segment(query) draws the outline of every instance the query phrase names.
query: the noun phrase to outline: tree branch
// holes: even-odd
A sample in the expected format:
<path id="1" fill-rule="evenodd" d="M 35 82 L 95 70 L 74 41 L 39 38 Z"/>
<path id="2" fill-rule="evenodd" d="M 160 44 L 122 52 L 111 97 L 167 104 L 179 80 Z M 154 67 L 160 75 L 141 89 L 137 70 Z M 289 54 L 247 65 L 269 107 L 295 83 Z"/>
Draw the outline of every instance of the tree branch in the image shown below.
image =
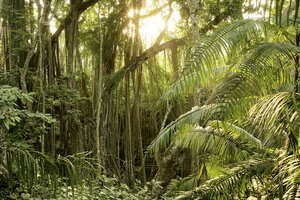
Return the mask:
<path id="1" fill-rule="evenodd" d="M 155 46 L 159 45 L 168 28 L 168 22 L 172 15 L 173 11 L 173 8 L 172 10 L 171 5 L 169 5 L 170 12 L 169 13 L 165 20 L 165 26 L 164 28 L 159 35 L 156 40 L 154 46 Z"/>
<path id="2" fill-rule="evenodd" d="M 156 44 L 146 50 L 139 56 L 135 59 L 131 61 L 126 65 L 112 75 L 109 80 L 108 83 L 104 89 L 107 91 L 113 90 L 124 77 L 130 72 L 134 70 L 144 62 L 150 58 L 154 56 L 161 51 L 172 48 L 175 46 L 183 46 L 185 43 L 185 38 L 182 38 L 178 39 L 173 39 L 166 42 L 162 44 Z"/>
<path id="3" fill-rule="evenodd" d="M 149 13 L 142 15 L 138 16 L 141 18 L 147 18 L 157 14 L 158 13 L 168 6 L 169 6 L 170 3 L 169 2 L 160 7 L 150 11 Z"/>
<path id="4" fill-rule="evenodd" d="M 59 26 L 55 33 L 52 35 L 51 39 L 52 41 L 56 41 L 60 35 L 63 30 L 72 22 L 72 19 L 73 11 L 69 11 L 71 12 L 64 18 L 62 22 Z M 79 14 L 79 15 L 87 9 L 92 6 L 100 0 L 88 0 L 84 2 L 80 4 L 79 4 L 76 10 Z"/>

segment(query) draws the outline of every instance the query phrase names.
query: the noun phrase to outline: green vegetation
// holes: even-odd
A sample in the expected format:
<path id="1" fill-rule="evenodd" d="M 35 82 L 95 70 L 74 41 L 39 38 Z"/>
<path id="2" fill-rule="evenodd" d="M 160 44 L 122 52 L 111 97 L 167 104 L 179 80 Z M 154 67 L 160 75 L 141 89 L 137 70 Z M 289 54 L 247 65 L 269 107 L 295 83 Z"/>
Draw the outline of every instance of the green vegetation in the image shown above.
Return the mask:
<path id="1" fill-rule="evenodd" d="M 1 4 L 0 23 L 1 27 L 0 56 L 0 199 L 185 199 L 298 199 L 300 192 L 299 136 L 300 132 L 300 94 L 299 61 L 300 53 L 299 0 L 253 1 L 226 0 L 210 1 L 190 0 L 186 1 L 126 0 L 79 0 L 65 1 L 51 0 L 27 1 L 23 0 L 9 1 L 3 0 Z"/>

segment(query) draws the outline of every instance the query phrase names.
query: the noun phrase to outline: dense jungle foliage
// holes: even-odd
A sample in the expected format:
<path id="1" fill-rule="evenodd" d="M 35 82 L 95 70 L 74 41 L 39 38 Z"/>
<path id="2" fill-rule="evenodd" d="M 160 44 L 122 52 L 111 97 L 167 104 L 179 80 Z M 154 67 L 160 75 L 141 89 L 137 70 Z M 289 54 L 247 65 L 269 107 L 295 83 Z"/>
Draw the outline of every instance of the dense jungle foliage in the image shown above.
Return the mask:
<path id="1" fill-rule="evenodd" d="M 300 35 L 299 0 L 94 0 L 0 0 L 0 15 L 0 199 L 152 199 L 238 199 L 291 200 L 300 198 L 300 79 L 299 75 Z"/>

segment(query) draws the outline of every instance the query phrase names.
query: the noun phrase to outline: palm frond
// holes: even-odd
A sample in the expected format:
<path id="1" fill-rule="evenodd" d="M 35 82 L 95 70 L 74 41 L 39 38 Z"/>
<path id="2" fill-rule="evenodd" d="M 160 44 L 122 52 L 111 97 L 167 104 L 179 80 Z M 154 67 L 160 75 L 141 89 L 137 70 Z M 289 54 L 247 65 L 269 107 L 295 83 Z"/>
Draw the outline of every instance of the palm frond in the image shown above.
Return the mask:
<path id="1" fill-rule="evenodd" d="M 153 151 L 167 145 L 171 141 L 178 145 L 183 146 L 201 152 L 218 155 L 237 155 L 246 152 L 247 156 L 252 155 L 252 159 L 243 162 L 227 174 L 210 180 L 191 192 L 187 192 L 177 198 L 208 199 L 222 199 L 238 192 L 245 192 L 254 183 L 262 187 L 267 179 L 263 179 L 264 174 L 272 175 L 275 162 L 274 155 L 283 149 L 284 141 L 295 150 L 292 152 L 285 148 L 286 152 L 298 155 L 299 151 L 298 136 L 300 129 L 299 125 L 300 95 L 291 87 L 295 85 L 293 75 L 295 68 L 295 63 L 300 53 L 300 48 L 294 45 L 289 36 L 285 38 L 284 42 L 288 41 L 292 44 L 282 43 L 262 43 L 262 41 L 278 41 L 271 35 L 267 35 L 267 29 L 279 26 L 269 24 L 267 28 L 262 21 L 243 20 L 223 27 L 211 35 L 202 39 L 196 48 L 195 58 L 185 69 L 184 74 L 186 79 L 181 80 L 181 83 L 170 90 L 184 91 L 199 84 L 192 85 L 197 79 L 201 80 L 201 73 L 207 77 L 207 73 L 212 73 L 214 67 L 230 58 L 230 54 L 242 51 L 247 54 L 239 54 L 242 62 L 229 66 L 231 70 L 217 87 L 204 106 L 195 108 L 191 111 L 181 116 L 167 126 L 150 145 L 149 149 Z M 300 193 L 300 173 L 297 165 L 285 163 L 286 169 L 284 176 L 285 197 L 293 199 Z M 168 92 L 167 96 L 172 96 L 174 92 Z M 281 3 L 281 11 L 284 1 L 276 1 Z M 189 78 L 192 73 L 197 74 Z M 292 167 L 298 170 L 288 169 Z M 271 156 L 266 159 L 265 155 Z"/>
<path id="2" fill-rule="evenodd" d="M 210 69 L 221 58 L 226 59 L 227 55 L 228 55 L 237 48 L 242 48 L 246 47 L 245 42 L 248 37 L 253 36 L 250 38 L 256 37 L 260 37 L 260 34 L 264 25 L 262 21 L 258 20 L 251 20 L 242 20 L 223 27 L 218 30 L 213 34 L 209 36 L 202 38 L 198 45 L 197 52 L 195 52 L 194 59 L 197 64 L 192 66 L 199 68 L 196 71 L 200 71 L 204 69 Z"/>
<path id="3" fill-rule="evenodd" d="M 271 128 L 278 133 L 282 133 L 288 127 L 290 131 L 295 131 L 299 130 L 299 114 L 300 100 L 299 102 L 300 97 L 299 93 L 289 92 L 280 92 L 273 95 L 269 95 L 264 98 L 254 106 L 250 110 L 249 114 L 253 121 L 259 124 L 260 127 L 265 128 Z"/>
<path id="4" fill-rule="evenodd" d="M 259 20 L 252 20 L 248 19 L 246 20 L 242 20 L 223 27 L 218 30 L 213 34 L 202 38 L 197 45 L 196 52 L 193 53 L 193 59 L 189 63 L 188 61 L 183 70 L 183 79 L 182 79 L 176 83 L 164 94 L 162 100 L 176 95 L 177 92 L 188 91 L 200 85 L 205 87 L 211 80 L 210 78 L 216 75 L 219 70 L 219 67 L 215 67 L 218 63 L 222 63 L 222 60 L 226 61 L 227 57 L 228 59 L 235 50 L 240 52 L 247 46 L 246 43 L 247 38 L 260 38 L 261 34 L 264 29 L 264 23 Z"/>
<path id="5" fill-rule="evenodd" d="M 201 73 L 193 73 L 185 76 L 172 85 L 162 96 L 159 102 L 163 102 L 168 100 L 172 100 L 182 96 L 191 94 L 195 88 L 200 89 L 198 88 L 205 89 L 211 87 L 215 84 L 220 77 L 224 76 L 228 70 L 230 66 L 220 66 L 215 68 L 213 72 L 206 71 L 200 74 Z"/>
<path id="6" fill-rule="evenodd" d="M 283 199 L 293 200 L 295 199 L 299 199 L 300 197 L 300 161 L 298 157 L 294 155 L 287 156 L 284 154 L 280 156 L 283 159 L 281 159 L 276 167 L 278 170 L 279 168 L 279 175 L 275 177 L 273 182 L 279 182 L 279 184 L 283 184 L 284 188 L 283 195 Z M 277 185 L 274 189 L 276 190 L 281 186 Z M 275 180 L 279 178 L 279 181 Z"/>
<path id="7" fill-rule="evenodd" d="M 263 146 L 262 141 L 254 136 L 253 134 L 249 132 L 245 129 L 239 126 L 234 124 L 227 121 L 212 121 L 210 124 L 212 127 L 220 129 L 220 128 L 224 130 L 224 132 L 228 132 L 231 133 L 234 138 L 243 139 L 245 139 L 253 144 L 258 148 L 262 148 Z"/>
<path id="8" fill-rule="evenodd" d="M 239 53 L 246 49 L 248 45 L 254 41 L 261 41 L 263 33 L 266 28 L 265 23 L 260 20 L 252 20 L 248 19 L 231 23 L 230 25 L 226 25 L 219 29 L 211 35 L 206 36 L 202 38 L 196 45 L 196 50 L 192 56 L 192 60 L 186 63 L 182 73 L 185 81 L 190 81 L 189 77 L 196 72 L 198 79 L 195 79 L 197 83 L 200 80 L 204 82 L 207 80 L 207 74 L 213 74 L 217 66 L 222 65 L 230 58 L 231 64 L 234 59 L 230 56 L 234 53 Z M 253 40 L 248 40 L 248 38 L 257 38 Z M 193 80 L 192 83 L 195 84 Z"/>
<path id="9" fill-rule="evenodd" d="M 204 153 L 208 153 L 216 155 L 226 159 L 231 160 L 243 157 L 245 158 L 248 155 L 253 154 L 255 149 L 251 146 L 230 134 L 225 132 L 221 130 L 214 129 L 210 127 L 202 128 L 203 127 L 198 127 L 186 132 L 177 135 L 175 139 L 175 144 L 189 148 L 199 153 L 199 154 Z"/>
<path id="10" fill-rule="evenodd" d="M 167 188 L 167 195 L 169 192 L 169 194 L 173 192 L 183 191 L 187 191 L 191 190 L 196 187 L 197 187 L 197 183 L 199 179 L 199 175 L 197 172 L 196 174 L 192 174 L 186 177 L 182 178 L 179 177 L 179 178 L 171 180 Z"/>
<path id="11" fill-rule="evenodd" d="M 273 169 L 274 165 L 274 160 L 269 158 L 267 160 L 266 158 L 262 159 L 254 158 L 256 159 L 251 159 L 244 162 L 238 166 L 232 169 L 229 173 L 219 177 L 209 180 L 192 191 L 182 193 L 181 195 L 176 198 L 177 200 L 190 198 L 193 199 L 222 199 L 226 197 L 232 196 L 236 192 L 241 192 L 246 190 L 252 184 L 254 179 L 259 178 L 268 173 Z"/>
<path id="12" fill-rule="evenodd" d="M 211 103 L 231 101 L 236 101 L 236 100 L 255 95 L 264 95 L 266 91 L 274 88 L 279 86 L 292 80 L 290 71 L 283 66 L 290 66 L 294 56 L 300 54 L 300 48 L 293 45 L 288 44 L 272 43 L 266 43 L 268 44 L 260 45 L 255 48 L 251 54 L 237 69 L 235 73 L 229 76 L 220 84 L 219 84 L 211 97 L 207 103 Z"/>
<path id="13" fill-rule="evenodd" d="M 221 118 L 223 117 L 219 115 L 225 108 L 226 110 L 226 105 L 224 104 L 214 104 L 210 105 L 205 105 L 201 107 L 195 107 L 190 111 L 182 115 L 165 127 L 159 134 L 152 142 L 149 146 L 148 149 L 149 152 L 157 151 L 159 148 L 167 146 L 173 139 L 177 132 L 175 132 L 179 129 L 184 127 L 187 128 L 186 125 L 190 128 L 195 124 L 201 120 L 206 120 L 206 121 L 212 118 L 212 117 L 217 118 Z"/>

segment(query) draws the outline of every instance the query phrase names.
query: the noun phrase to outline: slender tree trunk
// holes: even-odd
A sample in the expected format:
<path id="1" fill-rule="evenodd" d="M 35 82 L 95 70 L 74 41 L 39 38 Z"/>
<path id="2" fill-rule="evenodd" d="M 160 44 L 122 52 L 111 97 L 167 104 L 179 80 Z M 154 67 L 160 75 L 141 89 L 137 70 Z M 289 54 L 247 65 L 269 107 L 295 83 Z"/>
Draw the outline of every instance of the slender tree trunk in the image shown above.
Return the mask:
<path id="1" fill-rule="evenodd" d="M 67 26 L 65 28 L 66 50 L 67 50 L 66 54 L 66 58 L 67 74 L 71 74 L 75 71 L 74 68 L 74 57 L 76 45 L 78 38 L 78 23 L 79 13 L 77 7 L 77 6 L 81 4 L 82 0 L 71 0 L 71 12 L 72 14 L 71 19 L 71 23 Z M 69 81 L 69 85 L 72 89 L 73 86 L 74 85 L 70 82 Z"/>
<path id="2" fill-rule="evenodd" d="M 135 96 L 132 108 L 132 123 L 131 121 L 132 127 L 132 141 L 137 141 L 137 152 L 139 152 L 140 163 L 140 167 L 139 171 L 141 175 L 141 179 L 143 184 L 147 183 L 146 182 L 145 159 L 144 161 L 143 144 L 141 131 L 140 114 L 140 92 L 142 81 L 142 66 L 141 66 L 137 68 L 137 79 L 135 82 L 135 72 L 132 72 L 132 79 L 134 92 Z M 135 30 L 134 37 L 133 52 L 132 59 L 136 59 L 137 56 L 142 54 L 142 43 L 140 39 L 139 27 L 141 3 L 142 3 L 141 0 L 135 0 L 133 5 L 134 9 L 134 24 Z M 135 145 L 133 145 L 133 148 L 135 148 Z"/>
<path id="3" fill-rule="evenodd" d="M 3 37 L 4 57 L 6 61 L 6 71 L 9 71 L 14 68 L 16 69 L 24 66 L 25 59 L 26 55 L 26 50 L 19 47 L 24 46 L 24 42 L 23 37 L 26 32 L 25 9 L 25 0 L 4 0 L 1 2 L 2 6 L 1 13 L 2 11 L 3 21 L 2 25 L 3 29 Z"/>
<path id="4" fill-rule="evenodd" d="M 174 82 L 175 82 L 179 80 L 179 71 L 178 56 L 177 46 L 175 46 L 171 48 L 172 55 L 172 59 L 173 73 L 173 78 Z"/>
<path id="5" fill-rule="evenodd" d="M 118 147 L 117 143 L 118 139 L 114 128 L 115 106 L 114 91 L 105 91 L 105 93 L 103 93 L 101 109 L 101 113 L 100 142 L 103 156 L 101 165 L 104 169 L 106 174 L 111 175 L 116 175 L 119 179 L 120 177 L 120 169 L 118 153 Z"/>
<path id="6" fill-rule="evenodd" d="M 296 83 L 299 82 L 299 55 L 297 55 L 295 59 L 295 70 L 294 81 L 296 85 L 295 88 L 295 92 L 300 92 L 299 89 L 299 87 L 300 83 Z M 296 46 L 299 47 L 300 43 L 300 34 L 299 29 L 296 34 Z"/>
<path id="7" fill-rule="evenodd" d="M 54 65 L 53 60 L 54 62 L 53 55 L 54 57 L 53 52 L 54 54 L 52 46 L 51 37 L 50 33 L 49 32 L 47 38 L 47 42 L 48 58 L 49 62 L 48 69 L 48 78 L 49 86 L 52 86 L 54 84 L 54 80 L 55 74 Z"/>
<path id="8" fill-rule="evenodd" d="M 192 25 L 192 34 L 194 42 L 198 43 L 197 42 L 199 41 L 200 37 L 198 25 L 197 13 L 199 6 L 200 0 L 187 0 L 188 8 L 189 8 L 190 14 Z"/>
<path id="9" fill-rule="evenodd" d="M 9 41 L 8 34 L 9 30 L 8 19 L 5 18 L 6 14 L 3 14 L 2 30 L 2 35 L 3 53 L 3 57 L 5 66 L 4 70 L 7 72 L 10 71 L 10 60 Z M 2 2 L 2 3 L 3 8 L 4 7 L 6 6 L 5 1 Z"/>
<path id="10" fill-rule="evenodd" d="M 132 187 L 134 182 L 133 167 L 133 156 L 132 135 L 131 119 L 130 108 L 130 74 L 125 75 L 125 126 L 126 128 L 124 140 L 125 158 L 125 172 L 126 183 L 131 187 Z M 129 62 L 132 56 L 132 40 L 129 36 L 127 42 L 125 45 L 125 53 L 124 58 L 125 64 Z"/>
<path id="11" fill-rule="evenodd" d="M 143 141 L 141 130 L 140 111 L 140 92 L 142 81 L 142 67 L 139 67 L 137 71 L 137 81 L 136 88 L 135 97 L 132 110 L 133 121 L 132 124 L 134 135 L 136 137 L 140 161 L 140 167 L 139 171 L 141 175 L 141 179 L 143 184 L 147 183 L 146 182 L 145 160 L 144 158 Z"/>
<path id="12" fill-rule="evenodd" d="M 200 0 L 187 0 L 190 13 L 192 24 L 192 34 L 193 42 L 195 42 L 197 44 L 199 43 L 200 37 L 198 25 L 197 13 L 199 6 Z M 191 166 L 190 170 L 192 173 L 196 173 L 199 171 L 200 165 L 200 161 L 196 152 L 192 150 L 191 153 Z M 194 100 L 194 104 L 199 104 L 199 102 L 198 93 L 196 88 L 194 88 L 194 95 L 193 93 Z M 197 45 L 195 49 L 192 49 L 193 52 L 197 51 Z"/>
<path id="13" fill-rule="evenodd" d="M 99 49 L 100 47 L 99 56 L 99 69 L 94 71 L 99 73 L 96 75 L 95 73 L 95 77 L 98 77 L 98 81 L 96 78 L 94 81 L 98 83 L 96 89 L 95 93 L 96 92 L 100 94 L 97 96 L 101 97 L 102 95 L 102 53 L 103 53 L 102 48 L 103 35 L 101 31 L 101 7 L 99 2 L 99 14 L 98 12 L 99 20 L 99 29 L 100 33 L 98 34 L 100 35 L 99 42 L 100 42 Z M 97 152 L 96 154 L 99 165 L 101 165 L 102 161 L 101 160 L 101 155 L 100 136 L 100 122 L 101 104 L 101 98 L 97 98 L 96 100 L 98 100 L 97 103 L 96 125 L 96 146 Z"/>
<path id="14" fill-rule="evenodd" d="M 35 48 L 37 41 L 34 41 L 34 43 L 31 48 L 27 54 L 24 64 L 23 68 L 21 68 L 19 69 L 21 76 L 20 74 L 20 78 L 21 88 L 22 90 L 26 95 L 28 92 L 26 80 L 27 71 L 31 60 L 34 54 L 35 50 Z M 26 103 L 28 111 L 32 111 L 32 104 L 29 102 Z"/>
<path id="15" fill-rule="evenodd" d="M 127 75 L 125 78 L 125 108 L 126 106 L 125 115 L 126 126 L 125 139 L 125 159 L 126 177 L 126 181 L 129 186 L 132 187 L 134 182 L 133 167 L 133 154 L 132 135 L 131 121 L 130 110 L 130 75 Z"/>
<path id="16" fill-rule="evenodd" d="M 44 0 L 44 5 L 42 10 L 42 14 L 40 19 L 39 30 L 39 39 L 40 44 L 39 61 L 39 74 L 40 78 L 39 82 L 40 90 L 42 101 L 42 113 L 46 113 L 46 95 L 44 89 L 47 85 L 48 88 L 54 84 L 53 71 L 49 69 L 52 68 L 52 62 L 50 61 L 52 58 L 51 50 L 50 40 L 50 32 L 48 24 L 50 23 L 49 15 L 51 8 L 51 0 Z M 42 135 L 42 142 L 41 148 L 43 152 L 49 152 L 53 157 L 55 154 L 55 138 L 54 125 L 52 122 L 50 129 L 46 135 Z M 53 108 L 51 108 L 50 112 L 53 113 Z M 38 6 L 41 7 L 41 5 Z M 47 50 L 47 55 L 46 53 Z"/>
<path id="17" fill-rule="evenodd" d="M 44 45 L 44 41 L 42 28 L 44 24 L 44 18 L 41 13 L 42 12 L 42 8 L 40 2 L 37 1 L 38 9 L 38 15 L 39 21 L 38 25 L 39 43 L 39 51 L 40 49 L 39 56 L 39 60 L 38 64 L 39 68 L 38 67 L 39 75 L 39 81 L 40 93 L 42 100 L 42 107 L 41 109 L 43 114 L 45 114 L 45 102 L 44 83 L 44 49 L 45 51 Z M 41 138 L 41 152 L 45 152 L 45 143 L 44 136 L 42 133 Z M 45 126 L 45 123 L 43 123 L 43 126 Z M 44 12 L 43 13 L 44 15 Z"/>

